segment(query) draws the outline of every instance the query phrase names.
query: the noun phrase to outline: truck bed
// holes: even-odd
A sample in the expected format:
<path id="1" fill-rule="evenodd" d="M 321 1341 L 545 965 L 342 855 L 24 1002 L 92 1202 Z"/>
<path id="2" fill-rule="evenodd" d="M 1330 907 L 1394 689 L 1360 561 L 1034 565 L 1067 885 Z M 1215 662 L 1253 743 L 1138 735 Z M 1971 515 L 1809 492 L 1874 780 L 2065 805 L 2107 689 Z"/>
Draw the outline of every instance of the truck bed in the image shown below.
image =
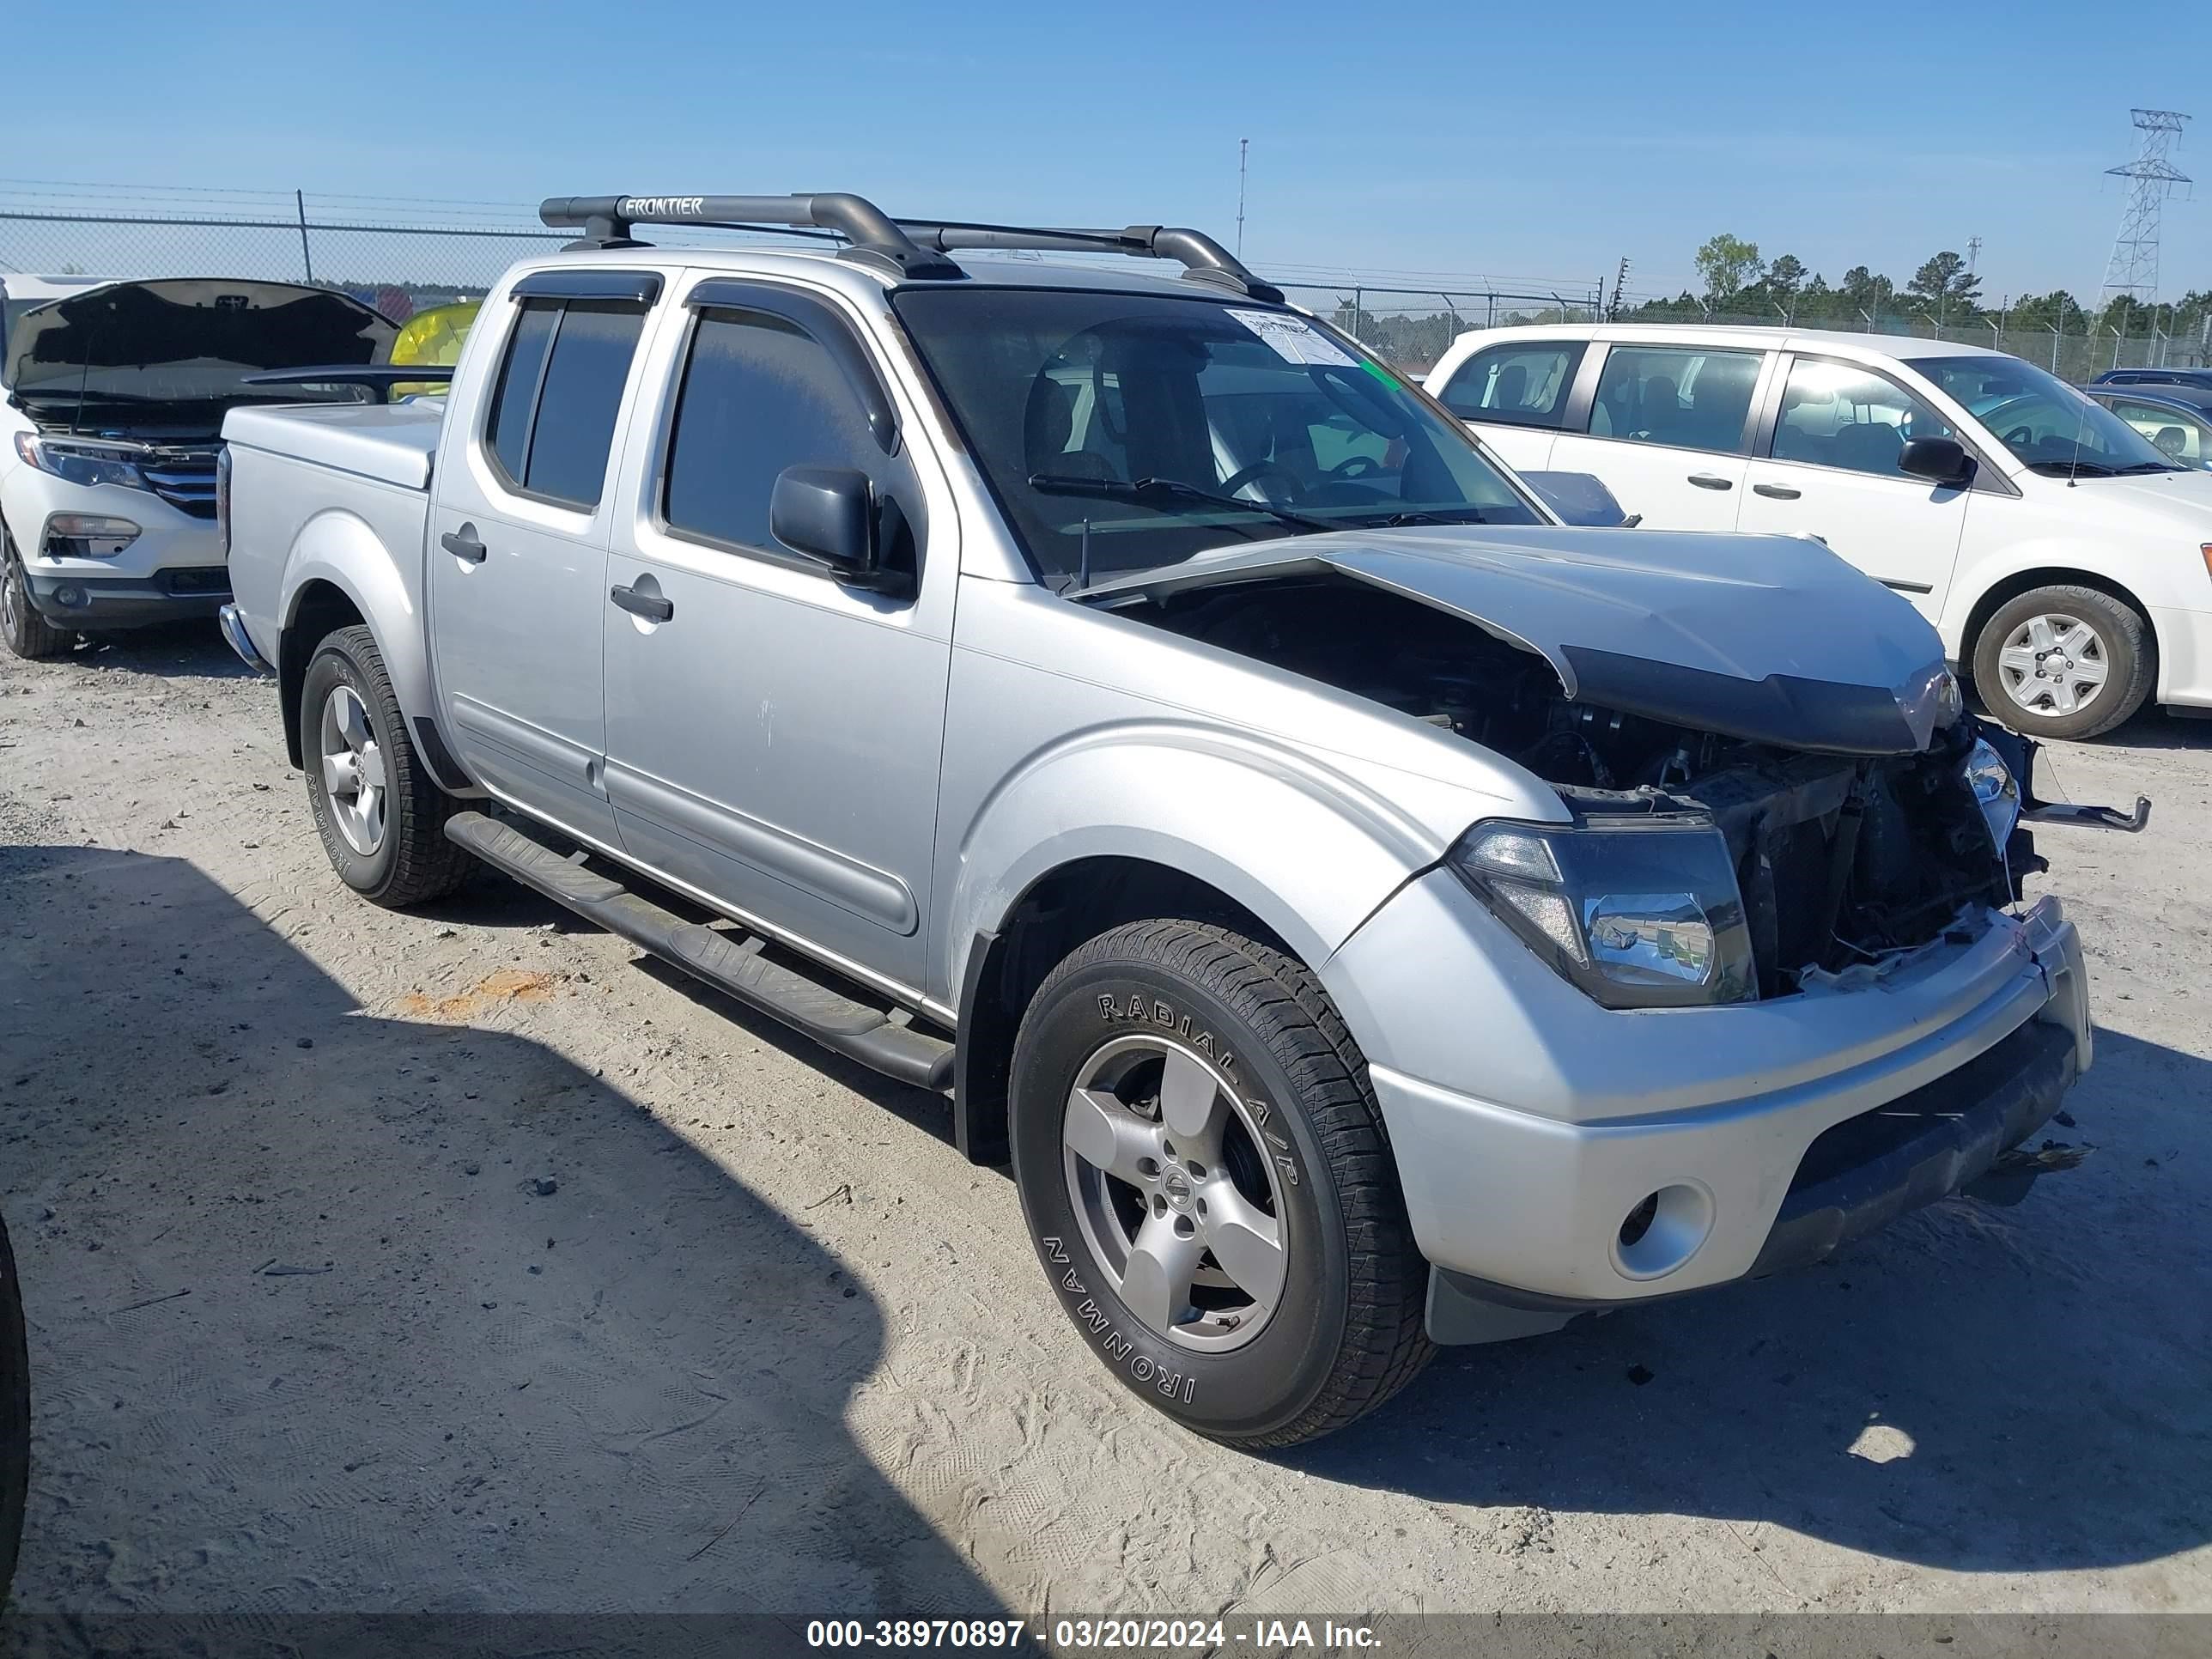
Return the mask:
<path id="1" fill-rule="evenodd" d="M 425 399 L 384 406 L 337 404 L 296 407 L 257 406 L 231 411 L 223 433 L 229 443 L 264 450 L 411 489 L 427 489 L 444 414 L 443 399 Z"/>

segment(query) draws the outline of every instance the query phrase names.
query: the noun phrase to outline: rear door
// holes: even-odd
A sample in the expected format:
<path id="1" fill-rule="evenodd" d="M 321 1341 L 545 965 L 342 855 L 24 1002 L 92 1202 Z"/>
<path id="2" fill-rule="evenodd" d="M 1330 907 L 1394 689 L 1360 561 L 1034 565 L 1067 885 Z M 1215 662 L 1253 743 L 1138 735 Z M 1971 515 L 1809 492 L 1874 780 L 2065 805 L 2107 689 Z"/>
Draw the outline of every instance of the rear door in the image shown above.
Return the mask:
<path id="1" fill-rule="evenodd" d="M 825 295 L 770 283 L 708 277 L 689 290 L 686 325 L 668 330 L 653 371 L 662 410 L 649 443 L 634 440 L 608 577 L 629 609 L 598 594 L 606 672 L 608 784 L 626 851 L 640 861 L 740 914 L 880 981 L 915 987 L 925 978 L 921 921 L 928 904 L 958 547 L 950 510 L 928 510 L 914 444 L 905 441 L 880 369 L 842 312 Z M 842 586 L 823 566 L 776 543 L 767 526 L 776 476 L 791 465 L 858 469 L 871 480 L 886 556 L 907 578 L 889 592 Z"/>
<path id="2" fill-rule="evenodd" d="M 1543 471 L 1549 465 L 1554 441 L 1565 417 L 1576 375 L 1589 346 L 1583 340 L 1516 340 L 1486 348 L 1469 356 L 1437 392 L 1439 402 L 1463 421 L 1516 471 Z"/>
<path id="3" fill-rule="evenodd" d="M 1863 571 L 1909 598 L 1932 622 L 1941 618 L 1973 487 L 1939 485 L 1901 474 L 1895 463 L 1905 442 L 1913 438 L 1952 437 L 1973 446 L 1923 400 L 1886 374 L 1854 363 L 1801 355 L 1784 358 L 1776 410 L 1760 457 L 1753 460 L 1737 528 L 1747 532 L 1812 534 Z"/>
<path id="4" fill-rule="evenodd" d="M 506 331 L 487 392 L 455 402 L 440 452 L 428 527 L 428 623 L 447 737 L 470 773 L 495 794 L 571 832 L 612 846 L 617 836 L 605 788 L 601 634 L 606 593 L 607 477 L 641 332 L 661 282 L 658 275 L 580 269 L 536 274 L 519 282 L 499 320 Z"/>
<path id="5" fill-rule="evenodd" d="M 1735 529 L 1747 467 L 1753 415 L 1770 355 L 1755 348 L 1617 343 L 1607 349 L 1582 430 L 1563 432 L 1551 449 L 1550 470 L 1592 473 L 1606 483 L 1627 514 L 1640 514 L 1645 528 L 1711 531 Z"/>

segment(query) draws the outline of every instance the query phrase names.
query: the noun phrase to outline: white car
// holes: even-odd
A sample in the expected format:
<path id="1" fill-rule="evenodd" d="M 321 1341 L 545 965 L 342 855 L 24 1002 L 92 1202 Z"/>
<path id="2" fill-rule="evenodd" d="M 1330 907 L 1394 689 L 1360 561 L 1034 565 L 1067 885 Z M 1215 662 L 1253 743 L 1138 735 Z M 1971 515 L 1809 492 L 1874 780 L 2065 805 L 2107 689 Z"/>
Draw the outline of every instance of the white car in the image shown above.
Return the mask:
<path id="1" fill-rule="evenodd" d="M 396 327 L 360 301 L 331 290 L 293 283 L 225 278 L 133 281 L 0 274 L 0 640 L 20 657 L 52 657 L 70 649 L 80 633 L 215 613 L 229 597 L 228 575 L 215 521 L 221 422 L 238 404 L 356 396 L 327 387 L 252 386 L 253 374 L 327 365 L 367 365 L 387 355 Z"/>
<path id="2" fill-rule="evenodd" d="M 2030 736 L 2083 738 L 2111 730 L 2150 698 L 2180 711 L 2212 708 L 2212 474 L 2178 465 L 2125 421 L 2047 373 L 2014 356 L 1953 342 L 1799 330 L 1583 325 L 1501 328 L 1461 335 L 1425 380 L 1427 389 L 1516 470 L 1591 473 L 1646 527 L 1808 534 L 1913 602 L 1938 629 L 1951 661 L 1966 665 L 1993 714 Z"/>

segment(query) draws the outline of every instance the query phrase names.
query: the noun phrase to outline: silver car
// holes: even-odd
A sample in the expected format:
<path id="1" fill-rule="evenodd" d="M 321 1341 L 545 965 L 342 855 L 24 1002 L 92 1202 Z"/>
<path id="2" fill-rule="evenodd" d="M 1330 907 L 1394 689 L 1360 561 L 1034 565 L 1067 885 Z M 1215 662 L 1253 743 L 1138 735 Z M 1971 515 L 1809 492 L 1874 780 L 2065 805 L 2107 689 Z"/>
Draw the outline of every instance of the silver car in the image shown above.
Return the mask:
<path id="1" fill-rule="evenodd" d="M 1571 527 L 1426 395 L 1192 231 L 1069 232 L 895 222 L 855 197 L 599 198 L 546 204 L 586 244 L 517 267 L 490 295 L 441 402 L 238 411 L 227 424 L 232 643 L 281 679 L 288 738 L 337 872 L 376 902 L 428 901 L 488 862 L 869 1066 L 950 1096 L 958 1150 L 1012 1167 L 1042 1265 L 1077 1334 L 1129 1389 L 1195 1431 L 1246 1446 L 1287 1445 L 1346 1425 L 1404 1386 L 1439 1342 L 1489 1341 L 1796 1264 L 1978 1179 L 2051 1115 L 2092 1052 L 2083 955 L 2055 899 L 2027 900 L 2030 746 L 1964 714 L 1935 630 L 1906 603 L 1809 540 Z M 645 247 L 633 226 L 684 221 L 795 224 L 837 232 L 838 250 Z M 979 246 L 1152 256 L 1179 274 L 951 256 Z"/>

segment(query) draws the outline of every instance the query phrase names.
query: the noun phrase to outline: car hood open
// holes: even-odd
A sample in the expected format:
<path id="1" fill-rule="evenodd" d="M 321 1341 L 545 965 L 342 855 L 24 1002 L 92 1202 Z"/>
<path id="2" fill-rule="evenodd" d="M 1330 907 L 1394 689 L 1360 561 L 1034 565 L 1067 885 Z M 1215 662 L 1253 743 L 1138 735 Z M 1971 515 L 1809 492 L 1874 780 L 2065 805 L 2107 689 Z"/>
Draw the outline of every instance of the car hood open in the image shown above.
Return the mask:
<path id="1" fill-rule="evenodd" d="M 21 313 L 5 342 L 5 384 L 19 395 L 68 395 L 88 377 L 96 389 L 121 390 L 123 378 L 157 368 L 190 370 L 195 396 L 201 380 L 212 386 L 246 373 L 328 363 L 368 363 L 387 352 L 397 327 L 365 303 L 329 289 L 287 283 L 220 278 L 193 278 L 116 282 L 83 289 Z"/>
<path id="2" fill-rule="evenodd" d="M 1073 597 L 1108 607 L 1240 583 L 1335 577 L 1369 584 L 1433 606 L 1546 658 L 1571 698 L 1695 729 L 1798 749 L 1869 755 L 1918 751 L 1957 701 L 1937 633 L 1908 603 L 1808 538 L 1629 530 L 1456 527 L 1320 533 L 1218 550 L 1172 566 L 1097 580 Z"/>

